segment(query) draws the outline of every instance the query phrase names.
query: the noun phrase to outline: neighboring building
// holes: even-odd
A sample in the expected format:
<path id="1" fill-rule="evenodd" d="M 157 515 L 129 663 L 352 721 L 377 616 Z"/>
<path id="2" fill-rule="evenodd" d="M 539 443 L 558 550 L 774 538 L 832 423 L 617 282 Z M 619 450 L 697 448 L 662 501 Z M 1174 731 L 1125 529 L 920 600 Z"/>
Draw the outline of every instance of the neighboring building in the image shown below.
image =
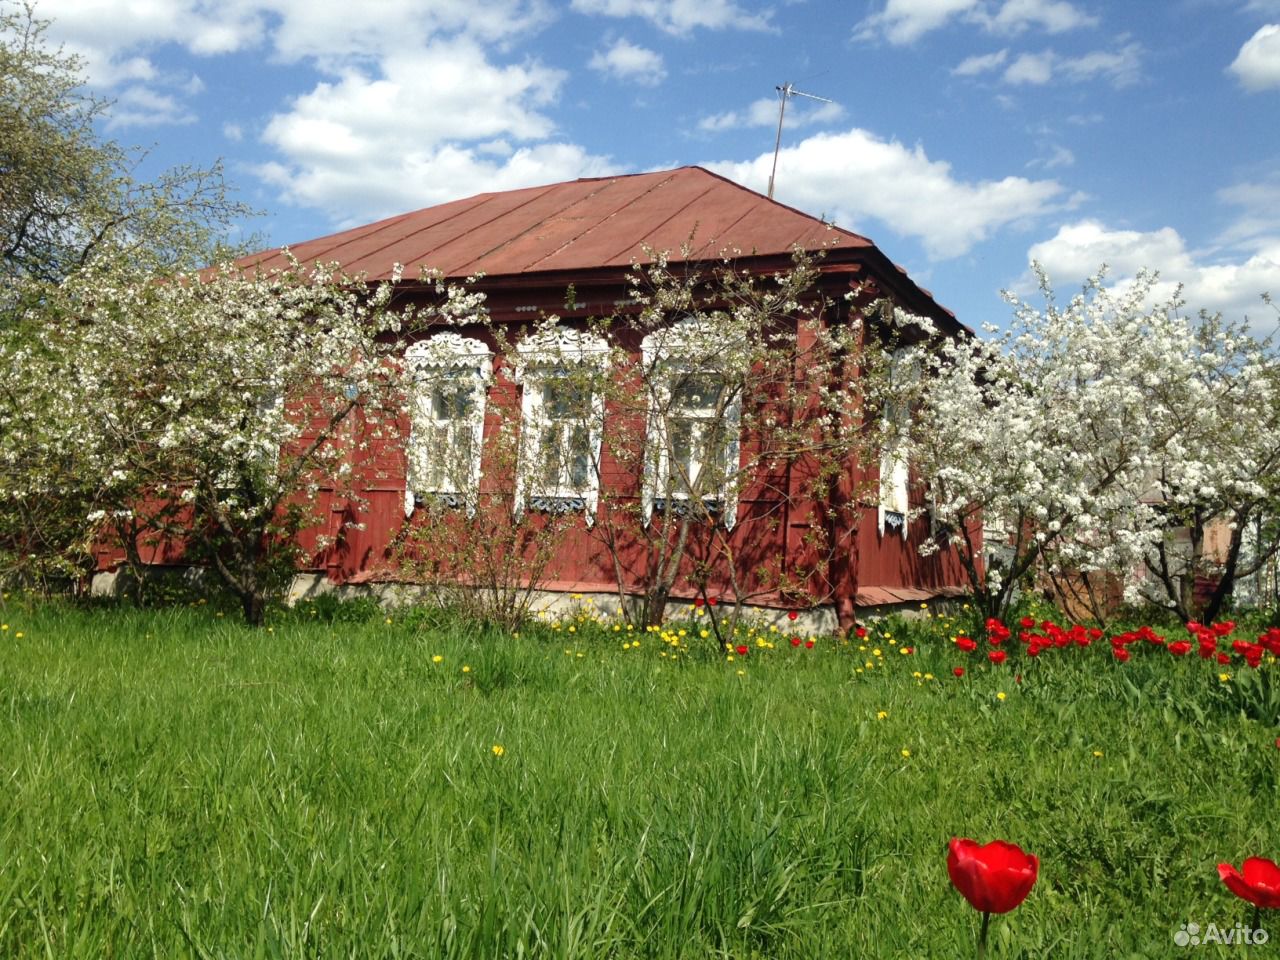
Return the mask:
<path id="1" fill-rule="evenodd" d="M 732 250 L 737 268 L 765 276 L 789 269 L 793 248 L 825 249 L 817 288 L 830 303 L 828 321 L 842 323 L 850 311 L 881 297 L 934 321 L 941 331 L 964 336 L 967 330 L 867 239 L 775 202 L 699 167 L 594 179 L 479 195 L 387 219 L 288 248 L 301 262 L 337 262 L 349 274 L 363 274 L 371 282 L 390 279 L 397 264 L 404 266 L 399 295 L 407 304 L 432 297 L 431 287 L 415 281 L 425 267 L 455 278 L 477 276 L 493 321 L 510 327 L 518 356 L 494 358 L 481 330 L 453 327 L 436 334 L 448 346 L 447 375 L 415 402 L 415 450 L 383 450 L 362 510 L 329 496 L 324 506 L 336 547 L 316 551 L 312 572 L 336 584 L 396 580 L 388 549 L 405 523 L 415 523 L 415 503 L 425 493 L 465 503 L 468 484 L 483 484 L 483 451 L 490 426 L 485 417 L 500 396 L 529 423 L 529 447 L 567 450 L 550 477 L 515 484 L 516 506 L 526 511 L 572 509 L 584 517 L 555 561 L 550 590 L 605 594 L 615 593 L 614 567 L 589 529 L 604 484 L 651 498 L 646 485 L 601 454 L 600 471 L 590 470 L 586 452 L 600 450 L 600 428 L 560 417 L 560 400 L 539 359 L 546 347 L 519 332 L 543 314 L 557 314 L 566 322 L 613 312 L 628 299 L 627 273 L 652 250 L 677 252 L 688 243 L 690 261 L 713 261 Z M 964 575 L 949 551 L 922 558 L 916 548 L 931 531 L 928 517 L 906 523 L 908 468 L 886 459 L 887 506 L 869 509 L 848 556 L 842 556 L 819 591 L 828 608 L 847 626 L 853 609 L 910 604 L 960 593 Z M 804 562 L 809 525 L 822 522 L 821 505 L 788 503 L 779 522 L 758 523 L 767 494 L 751 488 L 725 510 L 725 521 L 742 544 L 792 563 Z M 468 477 L 444 476 L 428 453 L 432 444 L 470 451 L 474 459 Z M 574 347 L 586 359 L 603 356 L 604 344 L 582 330 L 568 330 Z M 682 427 L 694 438 L 705 425 L 705 412 L 692 402 Z M 267 268 L 284 263 L 282 251 L 268 251 L 241 262 Z M 801 605 L 795 596 L 762 595 L 761 604 L 782 608 Z M 430 362 L 442 365 L 437 342 Z M 880 463 L 851 468 L 879 472 Z M 538 448 L 525 453 L 537 462 Z"/>

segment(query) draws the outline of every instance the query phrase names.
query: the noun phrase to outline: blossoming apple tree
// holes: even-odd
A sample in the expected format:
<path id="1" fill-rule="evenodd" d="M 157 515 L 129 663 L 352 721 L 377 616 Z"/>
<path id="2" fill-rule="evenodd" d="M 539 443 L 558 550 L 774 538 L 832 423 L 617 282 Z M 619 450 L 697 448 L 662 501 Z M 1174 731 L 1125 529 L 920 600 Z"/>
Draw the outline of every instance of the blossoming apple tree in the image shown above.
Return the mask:
<path id="1" fill-rule="evenodd" d="M 1144 273 L 1124 289 L 1107 289 L 1098 277 L 1065 305 L 1058 305 L 1048 280 L 1037 268 L 1044 307 L 1010 296 L 1015 316 L 1007 329 L 975 343 L 941 342 L 914 355 L 926 374 L 919 378 L 908 450 L 914 471 L 927 490 L 938 535 L 928 549 L 950 542 L 961 554 L 974 598 L 985 616 L 1003 617 L 1018 586 L 1037 576 L 1109 574 L 1129 581 L 1129 594 L 1158 598 L 1190 620 L 1190 586 L 1198 573 L 1220 578 L 1207 615 L 1215 615 L 1242 566 L 1241 538 L 1250 519 L 1275 510 L 1280 487 L 1271 479 L 1280 450 L 1274 364 L 1268 345 L 1213 317 L 1188 318 L 1178 295 L 1155 299 L 1156 276 Z M 1203 548 L 1204 528 L 1216 518 L 1230 525 L 1232 546 L 1226 563 L 1212 563 Z M 1274 553 L 1275 545 L 1255 548 L 1248 563 Z"/>
<path id="2" fill-rule="evenodd" d="M 403 425 L 406 369 L 402 361 L 404 333 L 416 323 L 461 318 L 482 309 L 480 296 L 461 286 L 438 285 L 439 302 L 420 311 L 389 309 L 393 285 L 368 286 L 322 265 L 307 269 L 293 261 L 286 269 L 260 273 L 227 266 L 198 275 L 141 280 L 92 264 L 50 292 L 25 325 L 28 334 L 10 337 L 1 345 L 6 368 L 17 372 L 0 401 L 0 511 L 12 515 L 67 484 L 75 487 L 81 548 L 110 535 L 119 539 L 135 562 L 148 542 L 183 543 L 183 561 L 208 563 L 240 601 L 247 621 L 261 623 L 266 598 L 293 569 L 297 532 L 316 523 L 317 494 L 324 485 L 351 499 L 376 468 L 365 455 L 374 443 L 397 436 Z"/>

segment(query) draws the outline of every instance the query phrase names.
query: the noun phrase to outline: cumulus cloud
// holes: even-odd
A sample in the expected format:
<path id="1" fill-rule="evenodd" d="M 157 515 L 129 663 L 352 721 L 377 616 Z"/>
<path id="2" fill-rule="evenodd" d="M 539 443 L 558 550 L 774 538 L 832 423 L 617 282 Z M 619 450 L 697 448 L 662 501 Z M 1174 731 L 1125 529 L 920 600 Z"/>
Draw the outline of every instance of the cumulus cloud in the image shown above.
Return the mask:
<path id="1" fill-rule="evenodd" d="M 1003 81 L 1013 85 L 1045 85 L 1053 81 L 1079 83 L 1100 79 L 1107 81 L 1118 88 L 1136 83 L 1141 76 L 1142 49 L 1137 43 L 1130 43 L 1115 51 L 1095 51 L 1076 57 L 1065 57 L 1052 50 L 1021 54 L 1003 72 Z"/>
<path id="2" fill-rule="evenodd" d="M 1104 263 L 1108 268 L 1107 285 L 1124 289 L 1142 269 L 1158 271 L 1161 279 L 1156 295 L 1168 296 L 1180 284 L 1189 309 L 1219 311 L 1232 319 L 1256 318 L 1271 323 L 1260 302 L 1260 293 L 1280 290 L 1280 237 L 1260 238 L 1251 250 L 1232 257 L 1191 250 L 1182 236 L 1170 226 L 1150 231 L 1112 228 L 1095 219 L 1086 219 L 1063 225 L 1054 236 L 1030 247 L 1027 258 L 1041 263 L 1059 291 L 1069 290 L 1097 272 Z M 1029 273 L 1022 281 L 1023 290 L 1031 287 Z"/>
<path id="3" fill-rule="evenodd" d="M 666 72 L 662 56 L 657 52 L 631 43 L 624 38 L 620 38 L 607 49 L 595 52 L 587 65 L 591 68 L 618 81 L 648 86 L 656 86 L 666 78 Z"/>
<path id="4" fill-rule="evenodd" d="M 745 109 L 715 114 L 702 118 L 697 125 L 700 131 L 712 133 L 754 127 L 772 127 L 778 123 L 779 99 L 766 97 L 755 100 Z M 844 116 L 844 110 L 839 104 L 808 101 L 797 101 L 793 99 L 789 104 L 786 116 L 787 126 L 792 129 L 833 122 Z"/>
<path id="5" fill-rule="evenodd" d="M 269 56 L 284 63 L 309 58 L 321 69 L 336 72 L 354 60 L 379 58 L 384 50 L 424 43 L 441 36 L 469 38 L 484 42 L 504 42 L 548 22 L 551 16 L 544 0 L 431 0 L 380 0 L 375 15 L 354 15 L 350 0 L 167 0 L 158 3 L 133 0 L 41 0 L 38 15 L 52 20 L 51 37 L 82 58 L 91 85 L 114 93 L 129 86 L 131 97 L 173 98 L 193 96 L 189 75 L 173 75 L 158 67 L 149 52 L 170 43 L 202 57 L 266 48 Z M 164 120 L 164 110 L 123 108 L 124 115 L 113 122 L 117 127 L 149 122 L 171 122 L 188 111 L 175 104 Z"/>
<path id="6" fill-rule="evenodd" d="M 1007 48 L 989 54 L 970 56 L 964 60 L 952 70 L 953 74 L 959 76 L 975 76 L 997 69 L 1006 62 L 1008 55 Z"/>
<path id="7" fill-rule="evenodd" d="M 464 38 L 416 49 L 400 47 L 372 72 L 348 67 L 334 82 L 322 82 L 269 120 L 262 139 L 280 152 L 282 159 L 259 169 L 267 180 L 280 186 L 291 201 L 321 208 L 339 220 L 362 220 L 478 192 L 611 172 L 613 164 L 574 145 L 552 142 L 556 127 L 542 111 L 558 93 L 565 75 L 535 63 L 502 66 L 491 63 L 479 45 Z"/>
<path id="8" fill-rule="evenodd" d="M 1064 205 L 1064 188 L 1055 181 L 1010 176 L 998 180 L 966 181 L 956 178 L 947 162 L 929 159 L 923 148 L 880 139 L 870 132 L 856 128 L 842 133 L 817 133 L 779 154 L 776 199 L 805 210 L 823 213 L 848 229 L 860 230 L 871 219 L 896 233 L 917 238 L 931 258 L 942 259 L 960 256 L 1001 229 L 1032 220 Z M 765 153 L 750 161 L 712 163 L 707 166 L 739 182 L 763 192 L 767 185 L 773 154 Z"/>
<path id="9" fill-rule="evenodd" d="M 911 44 L 926 34 L 956 21 L 977 26 L 991 33 L 1014 36 L 1034 27 L 1053 34 L 1097 24 L 1097 18 L 1083 12 L 1076 5 L 1065 0 L 1004 0 L 998 3 L 991 0 L 887 0 L 883 9 L 862 21 L 855 31 L 855 37 L 862 39 L 882 38 L 895 45 Z"/>
<path id="10" fill-rule="evenodd" d="M 572 0 L 572 8 L 577 12 L 618 18 L 635 17 L 643 19 L 667 33 L 682 35 L 698 28 L 713 29 L 770 30 L 769 13 L 754 13 L 744 10 L 731 0 Z"/>
<path id="11" fill-rule="evenodd" d="M 1280 87 L 1280 24 L 1267 24 L 1260 28 L 1241 48 L 1236 58 L 1228 69 L 1247 90 L 1254 92 Z"/>
<path id="12" fill-rule="evenodd" d="M 117 95 L 106 126 L 111 130 L 129 127 L 169 125 L 184 125 L 194 123 L 196 116 L 174 97 L 145 87 L 134 86 L 127 88 Z"/>

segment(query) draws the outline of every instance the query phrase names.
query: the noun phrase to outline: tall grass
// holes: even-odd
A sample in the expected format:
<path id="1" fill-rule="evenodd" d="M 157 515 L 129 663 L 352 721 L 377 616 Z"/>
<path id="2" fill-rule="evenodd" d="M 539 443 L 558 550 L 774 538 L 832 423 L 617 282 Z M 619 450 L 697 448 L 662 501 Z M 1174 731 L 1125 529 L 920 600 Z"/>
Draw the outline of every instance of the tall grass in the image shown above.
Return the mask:
<path id="1" fill-rule="evenodd" d="M 1216 878 L 1216 862 L 1278 853 L 1276 730 L 1250 716 L 1213 668 L 1196 659 L 1140 657 L 1115 665 L 1104 649 L 951 676 L 955 655 L 936 635 L 920 633 L 912 656 L 820 641 L 812 651 L 783 644 L 729 661 L 709 651 L 672 658 L 654 635 L 623 651 L 626 635 L 595 629 L 517 637 L 410 617 L 289 615 L 262 633 L 197 608 L 150 612 L 9 608 L 0 641 L 0 957 L 431 957 L 679 958 L 948 957 L 969 955 L 978 918 L 947 883 L 944 848 L 951 835 L 1011 839 L 1042 857 L 1041 879 L 1026 904 L 993 926 L 994 957 L 1166 957 L 1183 922 L 1233 924 L 1245 915 Z"/>

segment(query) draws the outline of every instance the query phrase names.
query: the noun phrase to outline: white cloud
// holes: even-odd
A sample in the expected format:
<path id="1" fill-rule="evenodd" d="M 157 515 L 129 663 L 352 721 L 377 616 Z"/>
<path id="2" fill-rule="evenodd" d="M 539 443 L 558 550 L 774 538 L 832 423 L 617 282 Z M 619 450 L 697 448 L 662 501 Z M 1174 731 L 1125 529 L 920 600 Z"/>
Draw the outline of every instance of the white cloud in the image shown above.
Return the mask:
<path id="1" fill-rule="evenodd" d="M 422 151 L 389 151 L 380 156 L 364 149 L 344 163 L 266 164 L 257 171 L 268 182 L 278 186 L 291 201 L 323 209 L 341 225 L 350 226 L 369 222 L 378 218 L 479 193 L 506 190 L 588 176 L 603 176 L 617 171 L 616 165 L 573 144 L 543 143 L 515 150 L 508 157 L 496 157 L 482 145 L 446 143 Z"/>
<path id="2" fill-rule="evenodd" d="M 997 12 L 982 21 L 993 32 L 1008 34 L 1020 33 L 1031 27 L 1038 27 L 1051 34 L 1066 32 L 1075 29 L 1096 25 L 1098 21 L 1096 17 L 1084 13 L 1072 4 L 1061 0 L 1007 0 Z"/>
<path id="3" fill-rule="evenodd" d="M 1251 250 L 1272 245 L 1280 245 L 1280 175 L 1273 175 L 1260 181 L 1239 183 L 1218 191 L 1216 195 L 1220 201 L 1240 211 L 1228 227 L 1215 239 L 1219 245 L 1232 249 Z"/>
<path id="4" fill-rule="evenodd" d="M 1045 51 L 1038 54 L 1022 53 L 1005 71 L 1003 77 L 1005 82 L 1016 85 L 1021 84 L 1045 85 L 1052 79 L 1055 54 L 1051 51 Z"/>
<path id="5" fill-rule="evenodd" d="M 881 36 L 896 45 L 910 44 L 925 34 L 941 27 L 957 16 L 971 12 L 979 6 L 979 0 L 887 0 L 884 10 L 865 19 L 858 27 L 855 35 L 863 40 Z"/>
<path id="6" fill-rule="evenodd" d="M 572 0 L 572 8 L 577 12 L 618 18 L 639 17 L 668 33 L 679 35 L 685 34 L 696 28 L 719 29 L 770 30 L 769 13 L 752 13 L 744 10 L 731 0 Z"/>
<path id="7" fill-rule="evenodd" d="M 1046 150 L 1048 155 L 1028 162 L 1027 167 L 1039 168 L 1047 170 L 1073 166 L 1076 161 L 1074 153 L 1068 148 L 1059 144 L 1041 144 L 1042 148 Z"/>
<path id="8" fill-rule="evenodd" d="M 1041 263 L 1056 286 L 1061 292 L 1081 283 L 1105 264 L 1109 269 L 1107 285 L 1124 289 L 1142 269 L 1159 271 L 1161 282 L 1155 294 L 1166 297 L 1180 283 L 1189 308 L 1222 312 L 1233 320 L 1248 316 L 1273 322 L 1274 318 L 1267 318 L 1259 297 L 1263 292 L 1280 290 L 1280 240 L 1271 237 L 1256 245 L 1253 250 L 1232 258 L 1189 250 L 1183 237 L 1171 226 L 1151 231 L 1113 229 L 1096 220 L 1088 219 L 1062 226 L 1053 237 L 1030 247 L 1027 258 Z M 1022 281 L 1023 289 L 1030 287 L 1029 273 Z"/>
<path id="9" fill-rule="evenodd" d="M 1246 89 L 1255 92 L 1273 88 L 1280 88 L 1280 24 L 1267 24 L 1260 28 L 1241 48 L 1236 58 L 1228 68 Z"/>
<path id="10" fill-rule="evenodd" d="M 662 56 L 654 51 L 631 43 L 624 38 L 620 38 L 607 50 L 595 52 L 588 64 L 590 68 L 614 79 L 646 86 L 656 86 L 666 78 L 666 72 Z"/>
<path id="11" fill-rule="evenodd" d="M 327 210 L 335 218 L 359 221 L 478 192 L 608 172 L 613 165 L 577 146 L 546 141 L 555 135 L 554 123 L 541 111 L 557 95 L 565 75 L 535 63 L 505 66 L 492 64 L 476 42 L 460 39 L 418 48 L 400 47 L 373 73 L 348 67 L 334 82 L 322 82 L 270 119 L 262 139 L 280 152 L 282 159 L 261 169 L 264 178 L 282 187 L 290 201 Z M 523 144 L 513 151 L 508 140 Z"/>
<path id="12" fill-rule="evenodd" d="M 227 122 L 222 125 L 222 134 L 229 140 L 233 142 L 242 142 L 244 134 L 243 129 L 239 124 Z"/>
<path id="13" fill-rule="evenodd" d="M 1052 50 L 1021 54 L 1004 70 L 1003 81 L 1013 85 L 1046 85 L 1055 80 L 1065 82 L 1080 83 L 1098 79 L 1106 80 L 1116 87 L 1124 87 L 1136 83 L 1141 76 L 1142 49 L 1137 43 L 1130 43 L 1115 51 L 1094 51 L 1078 57 L 1065 57 Z"/>
<path id="14" fill-rule="evenodd" d="M 1081 11 L 1076 5 L 1065 0 L 944 0 L 887 0 L 883 10 L 863 20 L 854 33 L 858 39 L 871 39 L 881 37 L 896 45 L 911 44 L 926 34 L 956 21 L 977 25 L 992 34 L 1015 35 L 1035 27 L 1052 34 L 1095 25 L 1098 19 Z"/>
<path id="15" fill-rule="evenodd" d="M 964 60 L 952 70 L 953 74 L 959 76 L 973 76 L 994 70 L 1003 65 L 1007 59 L 1008 49 L 1002 49 L 991 54 L 970 56 Z"/>
<path id="16" fill-rule="evenodd" d="M 139 86 L 133 86 L 125 89 L 117 96 L 107 122 L 108 129 L 114 129 L 137 126 L 180 125 L 194 123 L 197 118 L 172 96 Z"/>
<path id="17" fill-rule="evenodd" d="M 739 111 L 730 111 L 705 117 L 699 121 L 698 128 L 705 132 L 716 132 L 753 127 L 775 127 L 778 121 L 779 99 L 765 97 L 752 102 L 746 109 Z M 844 109 L 837 103 L 824 103 L 814 106 L 811 101 L 798 101 L 793 98 L 789 104 L 786 116 L 786 124 L 789 129 L 793 129 L 833 122 L 844 116 Z"/>
<path id="18" fill-rule="evenodd" d="M 896 141 L 886 141 L 857 128 L 838 134 L 819 133 L 781 151 L 775 198 L 804 210 L 823 213 L 849 229 L 859 230 L 861 222 L 874 218 L 896 233 L 918 238 L 931 258 L 941 259 L 959 256 L 1001 229 L 1032 220 L 1062 206 L 1063 187 L 1055 181 L 1008 177 L 999 180 L 965 181 L 956 178 L 947 162 L 928 159 L 922 147 L 909 148 Z M 773 153 L 765 153 L 750 161 L 713 163 L 708 165 L 734 180 L 761 191 L 766 189 Z"/>
<path id="19" fill-rule="evenodd" d="M 141 83 L 153 99 L 189 97 L 199 92 L 190 74 L 172 75 L 158 68 L 149 55 L 152 50 L 171 43 L 199 56 L 215 56 L 266 47 L 272 57 L 289 63 L 310 57 L 320 69 L 336 73 L 356 59 L 379 58 L 385 50 L 408 47 L 439 37 L 464 37 L 486 42 L 503 42 L 526 34 L 548 21 L 551 15 L 544 0 L 430 0 L 378 0 L 375 10 L 358 10 L 347 0 L 41 0 L 38 14 L 53 21 L 49 36 L 83 58 L 90 84 L 114 93 L 132 83 L 135 97 Z M 117 105 L 113 126 L 182 121 L 175 119 L 190 112 L 174 103 L 168 111 Z"/>

